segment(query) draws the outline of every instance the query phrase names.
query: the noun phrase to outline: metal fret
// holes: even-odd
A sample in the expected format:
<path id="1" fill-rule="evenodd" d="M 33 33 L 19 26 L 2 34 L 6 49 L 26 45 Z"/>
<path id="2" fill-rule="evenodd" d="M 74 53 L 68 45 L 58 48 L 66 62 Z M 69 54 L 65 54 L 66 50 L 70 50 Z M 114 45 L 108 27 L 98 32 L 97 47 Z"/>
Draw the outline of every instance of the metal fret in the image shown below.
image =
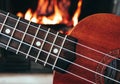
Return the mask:
<path id="1" fill-rule="evenodd" d="M 6 48 L 7 49 L 13 36 L 17 26 L 20 20 L 20 17 L 19 17 L 16 23 L 12 33 L 8 42 Z"/>
<path id="2" fill-rule="evenodd" d="M 17 55 L 19 51 L 22 43 L 26 34 L 27 31 L 30 25 L 31 21 L 29 21 L 29 22 L 26 29 L 22 38 L 20 42 L 20 45 L 19 45 L 16 53 Z"/>
<path id="3" fill-rule="evenodd" d="M 0 34 L 5 24 L 5 22 L 6 22 L 9 15 L 9 12 L 8 12 L 3 23 L 2 24 L 0 32 Z"/>
<path id="4" fill-rule="evenodd" d="M 48 54 L 46 59 L 44 63 L 44 66 L 46 66 L 46 64 L 50 55 L 54 45 L 59 33 L 58 31 L 55 37 L 51 47 Z"/>
<path id="5" fill-rule="evenodd" d="M 34 42 L 35 42 L 35 39 L 38 33 L 39 29 L 41 26 L 40 24 L 39 26 L 33 39 L 29 49 L 27 54 L 26 55 L 26 60 L 28 58 L 29 54 Z"/>
<path id="6" fill-rule="evenodd" d="M 40 51 L 39 51 L 37 56 L 35 62 L 37 62 L 39 56 L 44 44 L 49 33 L 50 29 L 51 28 L 49 28 L 44 39 L 42 44 L 40 48 Z"/>
<path id="7" fill-rule="evenodd" d="M 66 34 L 66 36 L 61 34 L 58 32 L 50 30 L 50 28 L 48 29 L 43 26 L 43 30 L 41 25 L 39 25 L 26 21 L 26 20 L 14 17 L 14 15 L 9 15 L 9 13 L 6 13 L 6 15 L 2 16 L 1 15 L 2 19 L 0 24 L 1 28 L 0 32 L 1 32 L 0 42 L 1 42 L 0 44 L 3 44 L 1 47 L 13 52 L 15 52 L 17 54 L 24 55 L 22 56 L 26 55 L 26 58 L 34 58 L 33 60 L 36 62 L 42 61 L 40 63 L 47 67 L 51 67 L 53 69 L 57 70 L 56 66 L 65 70 L 66 70 L 68 66 L 69 64 L 71 64 L 66 61 L 65 60 L 71 61 L 71 62 L 74 61 L 73 58 L 75 58 L 75 54 L 70 53 L 68 54 L 69 51 L 68 51 L 64 49 L 69 49 L 75 51 L 76 46 L 75 48 L 72 47 L 76 45 L 65 40 L 69 38 L 69 35 L 68 38 Z M 61 58 L 66 59 L 64 60 L 63 60 L 58 57 L 61 56 Z M 65 57 L 65 56 L 67 52 L 67 57 Z M 33 30 L 35 31 L 33 32 L 32 32 Z M 72 55 L 72 60 L 71 58 Z M 63 64 L 64 66 L 61 65 Z M 35 28 L 35 30 L 33 29 Z M 35 42 L 35 46 L 34 44 Z M 68 45 L 70 46 L 67 46 Z M 66 48 L 67 47 L 69 48 Z M 49 66 L 50 65 L 52 66 Z"/>
<path id="8" fill-rule="evenodd" d="M 53 70 L 56 64 L 60 54 L 64 44 L 67 37 L 67 34 L 64 38 L 64 39 L 61 46 L 57 55 L 54 63 L 52 67 L 52 71 Z"/>
<path id="9" fill-rule="evenodd" d="M 16 51 L 18 51 L 14 48 L 9 46 L 9 47 L 13 52 L 13 50 Z M 21 54 L 25 55 L 27 54 L 21 51 L 19 51 Z M 28 56 L 34 59 L 37 59 L 33 56 L 30 55 Z M 0 45 L 7 46 L 5 44 L 1 43 L 0 44 Z M 44 63 L 44 61 L 39 59 L 38 60 Z"/>

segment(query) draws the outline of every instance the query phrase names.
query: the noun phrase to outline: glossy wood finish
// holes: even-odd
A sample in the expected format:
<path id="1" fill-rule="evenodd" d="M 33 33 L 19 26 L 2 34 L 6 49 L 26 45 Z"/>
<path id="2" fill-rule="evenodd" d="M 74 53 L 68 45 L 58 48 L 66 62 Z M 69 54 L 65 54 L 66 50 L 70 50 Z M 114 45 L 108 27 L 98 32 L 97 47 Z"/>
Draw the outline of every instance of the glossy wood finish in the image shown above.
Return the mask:
<path id="1" fill-rule="evenodd" d="M 79 23 L 74 29 L 70 35 L 78 39 L 78 42 L 85 45 L 90 47 L 108 54 L 112 51 L 120 48 L 120 17 L 115 15 L 109 14 L 97 14 L 90 16 L 86 18 L 79 22 Z M 85 55 L 85 57 L 88 57 L 93 59 L 101 63 L 108 64 L 114 59 L 102 54 L 101 54 L 89 49 L 83 47 L 79 45 L 77 45 L 76 52 L 80 54 Z M 68 70 L 69 71 L 92 81 L 96 83 L 94 84 L 104 84 L 104 78 L 89 71 L 82 68 L 79 68 L 74 65 L 71 65 Z M 63 74 L 56 72 L 55 73 L 54 80 L 54 84 L 92 84 L 84 80 L 78 78 L 74 76 L 67 73 Z M 105 71 L 106 66 L 104 66 L 95 62 L 91 61 L 80 56 L 77 56 L 77 58 L 75 62 L 76 63 L 92 70 L 101 74 L 104 74 L 104 69 Z M 113 55 L 115 57 L 119 58 L 120 55 Z"/>

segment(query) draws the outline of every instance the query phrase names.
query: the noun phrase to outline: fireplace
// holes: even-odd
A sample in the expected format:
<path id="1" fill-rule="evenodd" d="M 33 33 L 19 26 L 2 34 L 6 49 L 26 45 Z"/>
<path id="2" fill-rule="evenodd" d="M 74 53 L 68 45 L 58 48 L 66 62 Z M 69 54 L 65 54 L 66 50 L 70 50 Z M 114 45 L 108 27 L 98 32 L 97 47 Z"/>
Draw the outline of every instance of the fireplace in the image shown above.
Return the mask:
<path id="1" fill-rule="evenodd" d="M 79 19 L 80 20 L 89 15 L 97 13 L 112 13 L 115 5 L 116 0 L 96 0 L 98 1 L 94 0 L 91 1 L 87 0 L 82 0 L 82 9 L 80 9 Z M 14 0 L 8 0 L 10 1 L 5 0 L 1 0 L 0 3 L 0 8 L 4 10 L 12 12 L 13 14 L 17 14 L 18 12 L 22 12 L 24 15 L 26 11 L 30 8 L 33 10 L 31 11 L 35 11 L 37 9 L 38 1 L 38 0 L 31 1 L 33 0 L 26 1 L 16 0 L 18 1 Z M 64 1 L 71 1 L 71 3 L 73 5 L 70 6 L 68 12 L 69 10 L 70 17 L 73 15 L 77 7 L 77 4 L 79 0 L 72 1 L 73 0 L 63 0 Z M 47 14 L 46 12 L 47 17 L 50 13 Z M 59 1 L 63 1 L 61 0 L 59 0 Z M 51 0 L 46 0 L 49 1 Z"/>
<path id="2" fill-rule="evenodd" d="M 1 60 L 0 67 L 1 70 L 0 71 L 5 72 L 31 72 L 29 71 L 38 72 L 51 72 L 51 70 L 44 68 L 44 70 L 41 66 L 41 68 L 38 68 L 39 64 L 35 64 L 29 60 L 25 60 L 24 58 L 18 58 L 20 57 L 18 56 L 14 56 L 16 55 L 10 52 L 4 51 L 6 50 L 1 49 L 1 58 L 3 59 L 0 59 Z M 79 10 L 80 13 L 78 17 L 78 21 L 79 21 L 89 15 L 97 13 L 113 13 L 114 5 L 114 0 L 81 0 L 82 2 L 81 8 Z M 24 15 L 29 8 L 31 8 L 32 11 L 35 11 L 37 8 L 38 0 L 20 1 L 22 0 L 0 0 L 0 9 L 7 11 L 9 11 L 14 14 L 16 15 L 20 12 Z M 66 32 L 68 29 L 73 27 L 74 26 L 72 21 L 71 20 L 72 19 L 68 19 L 70 17 L 72 17 L 77 9 L 77 5 L 80 0 L 71 0 L 72 7 L 71 5 L 68 10 L 69 14 L 69 17 L 67 19 L 70 21 L 68 21 L 64 23 L 62 22 L 54 24 L 50 24 L 38 23 L 52 28 L 53 28 L 53 29 L 61 31 L 61 30 Z M 46 16 L 48 16 L 52 13 L 48 12 L 48 14 L 44 13 L 46 14 L 41 13 L 41 17 L 42 15 L 42 14 Z M 16 61 L 17 58 L 17 60 L 19 59 L 19 61 Z M 70 0 L 65 0 L 68 1 Z M 49 1 L 51 0 L 47 0 Z M 61 1 L 63 0 L 59 0 Z"/>

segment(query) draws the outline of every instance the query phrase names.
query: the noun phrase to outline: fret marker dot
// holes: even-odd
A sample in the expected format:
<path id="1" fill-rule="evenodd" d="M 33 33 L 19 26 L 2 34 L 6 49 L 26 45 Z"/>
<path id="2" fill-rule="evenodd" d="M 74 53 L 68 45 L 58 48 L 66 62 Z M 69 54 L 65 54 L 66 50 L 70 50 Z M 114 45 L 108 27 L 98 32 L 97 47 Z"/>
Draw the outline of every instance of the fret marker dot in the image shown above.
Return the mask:
<path id="1" fill-rule="evenodd" d="M 53 53 L 57 54 L 58 53 L 58 49 L 56 48 L 54 48 L 53 51 Z"/>
<path id="2" fill-rule="evenodd" d="M 8 34 L 12 31 L 10 29 L 6 29 L 5 32 L 7 34 Z"/>
<path id="3" fill-rule="evenodd" d="M 36 46 L 40 46 L 41 44 L 40 40 L 39 42 L 38 40 L 36 43 Z"/>

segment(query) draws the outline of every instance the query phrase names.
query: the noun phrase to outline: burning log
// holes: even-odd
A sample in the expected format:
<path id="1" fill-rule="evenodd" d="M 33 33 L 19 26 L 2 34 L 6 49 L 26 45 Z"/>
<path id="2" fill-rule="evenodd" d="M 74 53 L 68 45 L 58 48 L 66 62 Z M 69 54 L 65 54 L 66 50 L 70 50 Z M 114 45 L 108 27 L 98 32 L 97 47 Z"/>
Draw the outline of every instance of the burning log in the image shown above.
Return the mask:
<path id="1" fill-rule="evenodd" d="M 51 28 L 55 30 L 56 31 L 58 31 L 62 33 L 67 34 L 67 32 L 73 27 L 68 27 L 67 25 L 63 24 L 50 24 L 44 25 L 46 24 L 42 24 L 41 23 L 42 27 L 46 28 L 45 27 L 47 28 Z"/>

